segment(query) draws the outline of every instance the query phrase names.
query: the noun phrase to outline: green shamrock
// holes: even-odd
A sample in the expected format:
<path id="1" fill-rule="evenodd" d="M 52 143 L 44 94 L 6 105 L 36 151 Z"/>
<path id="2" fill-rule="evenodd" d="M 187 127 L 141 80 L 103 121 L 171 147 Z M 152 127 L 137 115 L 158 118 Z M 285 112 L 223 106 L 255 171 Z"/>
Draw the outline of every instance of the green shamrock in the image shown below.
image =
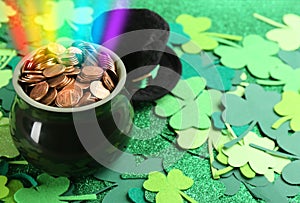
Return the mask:
<path id="1" fill-rule="evenodd" d="M 282 64 L 283 65 L 278 65 L 277 68 L 272 70 L 270 74 L 272 79 L 277 79 L 275 80 L 257 80 L 258 85 L 259 84 L 271 86 L 274 85 L 284 85 L 283 90 L 286 91 L 296 91 L 296 92 L 300 90 L 300 79 L 299 81 L 300 73 L 300 68 L 294 69 L 288 65 Z"/>
<path id="2" fill-rule="evenodd" d="M 269 78 L 271 72 L 278 64 L 282 64 L 281 60 L 273 55 L 278 54 L 279 48 L 277 44 L 273 42 L 268 41 L 257 35 L 249 35 L 243 39 L 243 47 L 234 47 L 226 46 L 222 45 L 216 48 L 214 51 L 217 55 L 221 56 L 221 60 L 222 64 L 228 67 L 235 69 L 240 69 L 246 66 L 251 74 L 259 78 Z"/>
<path id="3" fill-rule="evenodd" d="M 267 18 L 256 13 L 255 12 L 254 17 L 276 27 L 278 27 L 268 32 L 267 31 L 266 37 L 270 40 L 278 42 L 280 48 L 286 51 L 292 51 L 297 50 L 300 46 L 300 37 L 299 39 L 300 31 L 300 16 L 293 14 L 287 14 L 283 16 L 283 20 L 286 25 L 276 22 L 271 19 Z"/>
<path id="4" fill-rule="evenodd" d="M 7 5 L 6 3 L 1 0 L 0 1 L 0 28 L 2 27 L 1 23 L 7 23 L 9 20 L 8 16 L 9 17 L 13 16 L 17 13 L 16 12 L 12 7 Z"/>
<path id="5" fill-rule="evenodd" d="M 14 158 L 18 156 L 19 154 L 19 153 L 14 144 L 10 133 L 9 119 L 5 117 L 1 117 L 3 116 L 1 112 L 0 113 L 0 157 L 4 156 L 5 157 L 10 158 Z"/>
<path id="6" fill-rule="evenodd" d="M 180 80 L 171 93 L 156 101 L 155 113 L 160 116 L 165 117 L 171 116 L 169 123 L 171 127 L 178 130 L 182 130 L 187 129 L 193 127 L 201 129 L 205 129 L 209 128 L 211 124 L 209 116 L 212 114 L 212 104 L 209 92 L 206 90 L 204 90 L 206 83 L 205 79 L 198 77 L 193 77 L 186 80 Z"/>
<path id="7" fill-rule="evenodd" d="M 17 191 L 14 196 L 17 203 L 50 203 L 48 202 L 55 203 L 64 203 L 68 201 L 79 200 L 93 200 L 97 199 L 96 194 L 77 196 L 59 196 L 65 193 L 68 189 L 70 184 L 70 182 L 67 177 L 62 177 L 54 178 L 47 174 L 42 174 L 37 177 L 38 183 L 39 181 L 39 186 L 38 186 L 34 188 L 23 188 Z"/>
<path id="8" fill-rule="evenodd" d="M 144 194 L 144 190 L 141 188 L 130 188 L 128 192 L 128 195 L 131 200 L 135 203 L 147 203 L 147 201 L 145 199 Z"/>
<path id="9" fill-rule="evenodd" d="M 7 197 L 9 193 L 9 190 L 7 186 L 6 188 L 7 178 L 6 176 L 0 176 L 0 199 Z"/>
<path id="10" fill-rule="evenodd" d="M 153 172 L 149 173 L 148 178 L 144 183 L 143 186 L 146 190 L 153 192 L 159 192 L 156 196 L 156 202 L 159 203 L 170 203 L 168 202 L 177 203 L 182 203 L 183 201 L 182 197 L 183 197 L 189 202 L 194 203 L 198 202 L 184 193 L 180 190 L 186 190 L 190 188 L 193 184 L 194 181 L 190 178 L 186 176 L 178 169 L 173 169 L 168 173 L 167 178 L 163 173 L 159 172 Z"/>
<path id="11" fill-rule="evenodd" d="M 211 26 L 211 19 L 210 19 L 206 17 L 194 17 L 190 15 L 186 14 L 181 14 L 183 15 L 178 16 L 176 20 L 177 23 L 182 25 L 184 29 L 184 32 L 188 34 L 192 40 L 182 45 L 183 50 L 188 53 L 198 53 L 202 51 L 200 50 L 212 50 L 216 48 L 219 44 L 219 43 L 215 37 L 233 40 L 237 40 L 238 41 L 242 39 L 242 37 L 230 35 L 216 33 L 208 32 L 204 32 L 207 31 Z"/>
<path id="12" fill-rule="evenodd" d="M 9 84 L 9 82 L 12 77 L 12 70 L 8 69 L 4 69 L 9 63 L 13 58 L 15 55 L 16 57 L 16 52 L 15 50 L 5 49 L 1 49 L 0 47 L 0 79 L 1 77 L 0 84 L 0 88 L 1 88 Z"/>
<path id="13" fill-rule="evenodd" d="M 276 129 L 280 127 L 282 124 L 289 120 L 290 120 L 290 126 L 292 130 L 296 131 L 300 131 L 300 110 L 299 106 L 300 100 L 300 94 L 296 92 L 288 91 L 282 93 L 282 99 L 279 103 L 274 106 L 274 110 L 278 115 L 283 116 L 283 117 L 277 120 L 272 126 L 272 127 Z"/>
<path id="14" fill-rule="evenodd" d="M 62 0 L 57 2 L 53 1 L 47 1 L 46 5 L 47 9 L 47 12 L 42 15 L 35 18 L 35 23 L 36 23 L 43 26 L 43 28 L 47 31 L 54 31 L 62 27 L 63 26 L 65 21 L 67 22 L 72 29 L 77 30 L 78 30 L 77 26 L 73 23 L 80 24 L 90 24 L 93 20 L 92 13 L 93 15 L 93 9 L 89 7 L 84 7 L 74 8 L 74 2 L 70 0 Z"/>
<path id="15" fill-rule="evenodd" d="M 7 185 L 7 186 L 9 189 L 9 194 L 4 198 L 0 200 L 6 203 L 15 203 L 14 198 L 14 194 L 19 190 L 24 187 L 23 186 L 23 185 L 21 181 L 17 180 L 11 180 Z"/>

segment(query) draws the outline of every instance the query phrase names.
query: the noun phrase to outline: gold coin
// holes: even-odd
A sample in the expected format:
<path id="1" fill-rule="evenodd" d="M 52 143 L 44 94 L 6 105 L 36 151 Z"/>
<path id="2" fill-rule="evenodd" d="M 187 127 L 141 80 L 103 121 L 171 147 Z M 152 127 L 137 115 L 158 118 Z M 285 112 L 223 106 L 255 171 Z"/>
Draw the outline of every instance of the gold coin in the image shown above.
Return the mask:
<path id="1" fill-rule="evenodd" d="M 49 52 L 54 54 L 57 55 L 63 54 L 66 50 L 66 48 L 60 44 L 56 43 L 49 43 L 47 47 L 47 49 Z"/>
<path id="2" fill-rule="evenodd" d="M 50 88 L 48 92 L 39 102 L 42 103 L 46 105 L 50 105 L 56 98 L 57 94 L 57 90 L 54 88 Z"/>
<path id="3" fill-rule="evenodd" d="M 44 69 L 43 74 L 44 76 L 48 78 L 56 76 L 62 74 L 65 70 L 65 66 L 60 64 L 57 64 L 49 68 Z"/>
<path id="4" fill-rule="evenodd" d="M 37 101 L 41 100 L 47 93 L 49 88 L 49 86 L 47 82 L 45 81 L 40 83 L 39 83 L 35 85 L 35 87 L 31 90 L 30 95 L 31 98 Z"/>

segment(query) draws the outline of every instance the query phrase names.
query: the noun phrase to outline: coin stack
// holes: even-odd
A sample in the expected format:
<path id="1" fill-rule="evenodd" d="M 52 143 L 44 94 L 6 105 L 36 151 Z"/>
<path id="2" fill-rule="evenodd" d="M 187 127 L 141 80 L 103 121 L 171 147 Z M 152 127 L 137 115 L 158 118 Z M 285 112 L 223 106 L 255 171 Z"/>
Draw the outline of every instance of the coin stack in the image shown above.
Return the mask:
<path id="1" fill-rule="evenodd" d="M 25 92 L 34 100 L 46 105 L 64 108 L 77 107 L 87 105 L 99 101 L 108 97 L 115 88 L 118 82 L 118 77 L 114 61 L 112 59 L 109 54 L 99 51 L 90 43 L 78 41 L 80 42 L 74 42 L 71 47 L 67 48 L 57 43 L 50 43 L 47 47 L 37 50 L 33 57 L 26 60 L 22 67 L 19 82 Z"/>

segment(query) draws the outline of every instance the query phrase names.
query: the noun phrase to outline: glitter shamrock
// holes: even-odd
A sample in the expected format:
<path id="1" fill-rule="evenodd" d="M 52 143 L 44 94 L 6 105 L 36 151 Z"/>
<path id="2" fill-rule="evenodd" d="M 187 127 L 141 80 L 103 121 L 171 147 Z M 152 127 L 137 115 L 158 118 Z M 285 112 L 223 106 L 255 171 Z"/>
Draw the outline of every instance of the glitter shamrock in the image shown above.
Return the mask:
<path id="1" fill-rule="evenodd" d="M 278 27 L 268 32 L 267 31 L 266 37 L 270 40 L 278 42 L 280 48 L 286 51 L 290 51 L 297 50 L 300 46 L 300 37 L 299 39 L 300 31 L 300 16 L 299 16 L 295 14 L 287 14 L 283 16 L 283 20 L 286 25 L 273 21 L 273 20 L 256 13 L 255 12 L 254 17 L 276 27 Z"/>
<path id="2" fill-rule="evenodd" d="M 7 23 L 9 20 L 8 16 L 9 17 L 13 16 L 17 13 L 16 12 L 12 7 L 7 5 L 6 3 L 1 0 L 0 1 L 0 28 L 2 27 L 1 23 Z"/>
<path id="3" fill-rule="evenodd" d="M 15 201 L 18 203 L 50 203 L 48 202 L 55 203 L 65 203 L 66 201 L 81 200 L 93 200 L 97 199 L 96 195 L 94 194 L 89 195 L 73 196 L 59 196 L 65 193 L 68 189 L 70 185 L 70 181 L 66 177 L 62 177 L 54 178 L 47 174 L 40 174 L 37 179 L 40 185 L 34 188 L 23 188 L 17 191 L 14 197 L 15 197 Z"/>
<path id="4" fill-rule="evenodd" d="M 284 123 L 289 120 L 290 120 L 290 126 L 292 130 L 296 131 L 300 131 L 300 110 L 299 106 L 300 98 L 300 94 L 296 92 L 288 91 L 282 93 L 282 99 L 279 103 L 274 106 L 274 111 L 281 116 L 283 116 L 275 122 L 272 126 L 272 127 L 276 129 L 278 128 Z"/>
<path id="5" fill-rule="evenodd" d="M 57 2 L 53 1 L 47 1 L 46 5 L 47 9 L 47 12 L 42 15 L 35 18 L 35 23 L 36 23 L 43 26 L 43 28 L 47 31 L 54 31 L 62 27 L 63 26 L 65 21 L 66 21 L 71 28 L 78 31 L 78 27 L 73 23 L 80 24 L 90 24 L 93 20 L 92 13 L 93 15 L 93 9 L 89 7 L 84 7 L 74 8 L 74 2 L 70 0 L 62 0 Z"/>
<path id="6" fill-rule="evenodd" d="M 193 77 L 186 80 L 180 80 L 171 93 L 156 101 L 155 113 L 160 116 L 165 117 L 171 116 L 169 123 L 171 127 L 178 130 L 182 130 L 187 129 L 193 127 L 201 129 L 206 129 L 210 127 L 211 123 L 209 117 L 212 112 L 212 106 L 209 91 L 204 90 L 206 82 L 203 78 L 199 77 Z"/>
<path id="7" fill-rule="evenodd" d="M 280 118 L 273 110 L 274 105 L 280 101 L 280 94 L 276 92 L 269 92 L 264 90 L 261 86 L 254 84 L 250 84 L 245 90 L 245 99 L 233 94 L 227 94 L 223 96 L 222 102 L 225 109 L 222 114 L 222 117 L 225 122 L 230 124 L 234 126 L 242 126 L 250 124 L 249 128 L 241 135 L 236 139 L 230 145 L 226 144 L 225 146 L 228 147 L 240 140 L 257 124 L 258 124 L 263 133 L 275 140 L 277 136 L 283 135 L 287 135 L 288 129 L 287 125 L 282 126 L 280 129 L 275 130 L 271 127 L 275 121 Z"/>
<path id="8" fill-rule="evenodd" d="M 9 192 L 9 188 L 6 187 L 7 179 L 7 177 L 5 176 L 0 176 L 0 199 L 5 198 L 7 195 L 8 197 Z"/>
<path id="9" fill-rule="evenodd" d="M 277 44 L 273 42 L 268 41 L 257 35 L 249 35 L 244 38 L 243 43 L 243 47 L 237 46 L 235 47 L 222 45 L 216 48 L 214 51 L 217 55 L 221 56 L 221 63 L 226 66 L 235 69 L 240 69 L 246 66 L 250 73 L 259 78 L 268 78 L 272 69 L 274 69 L 278 64 L 282 64 L 281 60 L 273 55 L 278 54 L 279 48 Z"/>
<path id="10" fill-rule="evenodd" d="M 272 70 L 271 73 L 271 78 L 277 80 L 257 80 L 255 81 L 259 84 L 271 86 L 276 85 L 274 86 L 280 85 L 284 85 L 283 90 L 286 91 L 296 91 L 296 92 L 300 90 L 300 79 L 299 81 L 300 74 L 300 70 L 299 68 L 295 69 L 287 65 L 283 64 L 282 65 L 278 65 L 278 67 L 277 68 Z"/>
<path id="11" fill-rule="evenodd" d="M 181 14 L 183 15 L 178 16 L 176 20 L 176 22 L 182 25 L 184 29 L 184 32 L 188 34 L 190 36 L 191 40 L 191 41 L 186 43 L 182 45 L 183 50 L 188 53 L 200 53 L 202 49 L 203 50 L 212 50 L 216 48 L 219 44 L 217 38 L 221 38 L 225 39 L 236 40 L 238 41 L 242 39 L 241 37 L 237 36 L 208 32 L 204 32 L 207 31 L 211 26 L 211 19 L 210 19 L 206 17 L 194 17 L 190 15 L 186 14 Z"/>
<path id="12" fill-rule="evenodd" d="M 183 202 L 182 197 L 184 197 L 187 201 L 192 203 L 196 203 L 196 201 L 181 191 L 182 190 L 186 190 L 190 188 L 193 184 L 195 182 L 190 178 L 186 176 L 178 169 L 173 169 L 168 173 L 167 178 L 163 173 L 159 172 L 153 172 L 149 173 L 148 178 L 144 183 L 143 186 L 146 190 L 153 192 L 158 192 L 158 193 L 155 198 L 157 203 L 165 203 L 169 202 L 176 203 L 181 203 Z"/>

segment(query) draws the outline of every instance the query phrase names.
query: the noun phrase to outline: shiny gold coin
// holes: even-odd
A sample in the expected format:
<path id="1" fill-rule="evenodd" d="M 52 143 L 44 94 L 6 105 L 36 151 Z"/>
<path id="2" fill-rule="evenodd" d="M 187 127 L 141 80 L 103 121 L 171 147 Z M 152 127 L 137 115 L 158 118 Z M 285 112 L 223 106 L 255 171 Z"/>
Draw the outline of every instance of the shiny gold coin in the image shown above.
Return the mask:
<path id="1" fill-rule="evenodd" d="M 97 66 L 85 66 L 82 70 L 82 76 L 89 78 L 96 79 L 103 77 L 102 76 L 104 71 L 103 70 L 103 69 Z"/>
<path id="2" fill-rule="evenodd" d="M 46 105 L 51 105 L 49 104 L 53 103 L 57 96 L 57 90 L 55 88 L 51 88 L 47 91 L 49 92 L 38 102 L 45 104 Z"/>
<path id="3" fill-rule="evenodd" d="M 57 76 L 58 75 L 62 74 L 65 70 L 65 66 L 60 64 L 57 64 L 49 68 L 44 69 L 43 74 L 44 76 L 48 78 Z"/>
<path id="4" fill-rule="evenodd" d="M 78 92 L 74 89 L 67 89 L 60 91 L 57 96 L 55 102 L 58 107 L 68 108 L 69 107 L 74 107 L 79 101 L 81 97 L 80 98 L 80 93 Z"/>
<path id="5" fill-rule="evenodd" d="M 66 75 L 72 76 L 70 75 L 76 75 L 80 74 L 81 70 L 82 69 L 76 68 L 74 67 L 72 72 L 65 72 L 65 76 Z"/>
<path id="6" fill-rule="evenodd" d="M 101 81 L 93 81 L 90 85 L 90 90 L 92 94 L 96 97 L 100 99 L 103 99 L 109 96 L 110 95 L 110 91 L 106 89 L 103 85 Z"/>
<path id="7" fill-rule="evenodd" d="M 47 50 L 51 53 L 57 55 L 63 54 L 66 50 L 66 48 L 60 44 L 56 43 L 49 43 L 47 47 Z"/>
<path id="8" fill-rule="evenodd" d="M 45 81 L 40 83 L 39 83 L 35 85 L 35 87 L 31 90 L 30 95 L 31 98 L 37 101 L 41 100 L 47 93 L 49 88 L 49 86 L 47 82 Z"/>

